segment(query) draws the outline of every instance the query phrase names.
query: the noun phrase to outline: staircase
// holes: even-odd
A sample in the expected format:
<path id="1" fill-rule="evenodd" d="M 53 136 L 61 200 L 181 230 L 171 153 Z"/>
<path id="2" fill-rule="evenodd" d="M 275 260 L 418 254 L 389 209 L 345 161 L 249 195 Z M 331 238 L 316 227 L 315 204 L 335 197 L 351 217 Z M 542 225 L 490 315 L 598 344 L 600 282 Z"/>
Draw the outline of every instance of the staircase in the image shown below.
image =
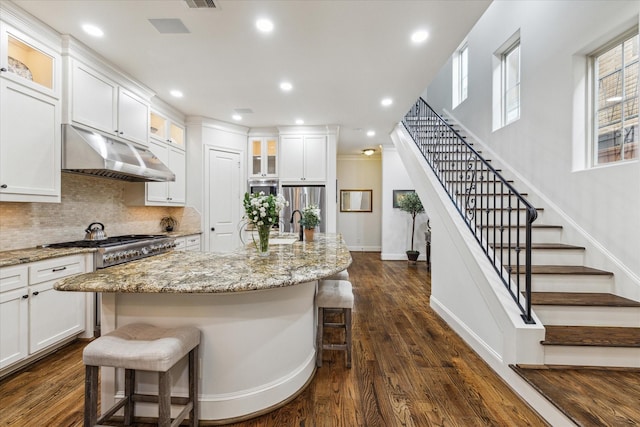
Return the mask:
<path id="1" fill-rule="evenodd" d="M 640 368 L 640 303 L 613 294 L 613 273 L 585 266 L 585 248 L 564 240 L 562 224 L 545 223 L 544 206 L 535 206 L 537 217 L 528 227 L 528 207 L 517 198 L 528 194 L 511 191 L 519 185 L 502 177 L 501 171 L 493 166 L 488 159 L 479 160 L 482 152 L 478 150 L 420 99 L 402 121 L 427 161 L 490 259 L 511 277 L 504 285 L 524 295 L 525 303 L 523 310 L 529 305 L 545 327 L 545 338 L 540 343 L 544 348 L 544 365 Z M 530 246 L 530 257 L 522 253 Z"/>

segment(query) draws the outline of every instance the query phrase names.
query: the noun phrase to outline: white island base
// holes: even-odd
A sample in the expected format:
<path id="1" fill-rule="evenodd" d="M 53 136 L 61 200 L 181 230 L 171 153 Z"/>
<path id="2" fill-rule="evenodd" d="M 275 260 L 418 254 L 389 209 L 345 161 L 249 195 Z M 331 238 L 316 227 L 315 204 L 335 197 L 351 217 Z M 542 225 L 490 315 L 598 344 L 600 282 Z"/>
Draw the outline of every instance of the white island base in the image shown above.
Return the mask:
<path id="1" fill-rule="evenodd" d="M 107 333 L 126 324 L 142 322 L 164 327 L 181 326 L 195 326 L 201 330 L 199 390 L 200 416 L 201 421 L 236 421 L 260 415 L 285 403 L 300 392 L 311 379 L 315 371 L 315 318 L 314 299 L 317 283 L 313 281 L 296 285 L 255 291 L 226 293 L 102 293 L 102 334 Z M 101 408 L 109 408 L 115 400 L 123 395 L 123 369 L 116 374 L 114 368 L 101 368 Z M 173 372 L 173 395 L 187 396 L 187 368 L 185 360 Z M 157 393 L 157 374 L 143 372 L 137 375 L 139 391 Z M 157 417 L 157 405 L 137 403 L 136 416 Z M 172 416 L 178 415 L 179 407 L 175 407 Z"/>

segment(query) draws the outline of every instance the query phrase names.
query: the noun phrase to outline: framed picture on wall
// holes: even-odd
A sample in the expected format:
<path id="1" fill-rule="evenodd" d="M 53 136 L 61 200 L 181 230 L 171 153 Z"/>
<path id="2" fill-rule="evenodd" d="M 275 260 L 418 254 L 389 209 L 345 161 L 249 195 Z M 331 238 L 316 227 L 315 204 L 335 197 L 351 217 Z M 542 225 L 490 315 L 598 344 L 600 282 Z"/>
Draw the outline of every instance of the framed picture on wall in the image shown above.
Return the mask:
<path id="1" fill-rule="evenodd" d="M 415 190 L 393 190 L 393 208 L 399 208 L 399 202 L 403 196 L 409 193 L 415 193 Z"/>
<path id="2" fill-rule="evenodd" d="M 357 189 L 353 190 L 340 190 L 340 212 L 372 212 L 372 190 L 364 190 Z"/>

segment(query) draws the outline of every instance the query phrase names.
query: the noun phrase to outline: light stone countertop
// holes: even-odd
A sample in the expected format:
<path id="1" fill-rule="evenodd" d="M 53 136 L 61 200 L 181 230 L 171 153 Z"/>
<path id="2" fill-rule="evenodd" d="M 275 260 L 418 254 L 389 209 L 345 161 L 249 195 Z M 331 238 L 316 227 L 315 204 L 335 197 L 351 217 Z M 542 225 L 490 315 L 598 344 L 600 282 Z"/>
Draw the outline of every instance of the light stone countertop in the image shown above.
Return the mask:
<path id="1" fill-rule="evenodd" d="M 0 267 L 5 267 L 34 262 L 64 256 L 95 252 L 98 248 L 51 248 L 38 246 L 29 248 L 11 250 L 7 251 L 0 251 Z M 169 233 L 155 233 L 158 234 L 165 234 L 174 238 L 203 233 L 197 230 L 180 230 Z"/>
<path id="2" fill-rule="evenodd" d="M 175 251 L 99 270 L 93 273 L 83 274 L 62 279 L 54 285 L 55 290 L 66 291 L 140 293 L 229 293 L 285 287 L 324 278 L 343 270 L 350 266 L 352 259 L 349 251 L 341 235 L 316 233 L 313 242 L 296 242 L 292 244 L 271 244 L 269 257 L 259 257 L 253 244 L 249 244 L 233 252 L 219 254 L 203 252 L 187 252 Z M 272 238 L 297 238 L 295 234 L 281 233 Z"/>

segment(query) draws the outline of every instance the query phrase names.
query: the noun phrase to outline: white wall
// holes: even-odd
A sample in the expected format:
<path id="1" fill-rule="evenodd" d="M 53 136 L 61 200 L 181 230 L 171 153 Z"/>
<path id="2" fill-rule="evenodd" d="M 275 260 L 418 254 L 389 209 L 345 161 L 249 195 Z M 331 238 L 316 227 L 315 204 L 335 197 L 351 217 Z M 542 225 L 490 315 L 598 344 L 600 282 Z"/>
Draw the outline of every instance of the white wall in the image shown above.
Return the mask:
<path id="1" fill-rule="evenodd" d="M 353 189 L 372 189 L 372 212 L 368 213 L 348 212 L 340 212 L 339 202 L 337 206 L 337 231 L 342 234 L 349 249 L 353 251 L 381 251 L 382 195 L 382 159 L 380 155 L 366 156 L 339 156 L 337 162 L 338 200 L 340 190 Z"/>
<path id="2" fill-rule="evenodd" d="M 410 249 L 411 243 L 411 216 L 397 208 L 393 208 L 393 190 L 411 190 L 416 188 L 394 146 L 384 146 L 382 154 L 382 176 L 383 180 L 382 191 L 382 247 L 381 260 L 407 260 L 406 251 Z M 416 228 L 414 242 L 414 249 L 420 251 L 420 260 L 426 260 L 425 233 L 429 216 L 429 202 L 420 198 L 426 212 L 416 217 Z"/>
<path id="3" fill-rule="evenodd" d="M 534 191 L 534 203 L 544 206 L 545 223 L 550 217 L 562 220 L 566 242 L 587 247 L 586 265 L 613 271 L 615 275 L 615 293 L 640 300 L 640 164 L 638 160 L 594 168 L 586 167 L 587 141 L 585 135 L 587 54 L 639 22 L 640 2 L 634 1 L 543 1 L 511 2 L 501 1 L 493 3 L 468 35 L 469 57 L 469 98 L 450 112 L 469 132 L 471 136 L 485 144 L 489 157 L 511 167 L 517 182 Z M 492 63 L 495 51 L 519 29 L 521 40 L 521 119 L 507 126 L 492 132 Z M 436 111 L 451 110 L 451 61 L 448 61 L 425 92 L 428 102 Z"/>

